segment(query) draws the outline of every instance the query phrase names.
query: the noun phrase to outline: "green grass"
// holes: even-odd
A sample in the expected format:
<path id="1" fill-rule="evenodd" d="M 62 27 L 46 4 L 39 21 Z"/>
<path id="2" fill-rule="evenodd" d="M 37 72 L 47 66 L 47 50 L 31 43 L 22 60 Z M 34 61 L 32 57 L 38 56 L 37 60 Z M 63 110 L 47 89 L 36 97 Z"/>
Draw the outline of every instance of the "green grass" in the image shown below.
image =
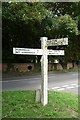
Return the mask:
<path id="1" fill-rule="evenodd" d="M 2 114 L 3 118 L 77 118 L 78 116 L 78 98 L 77 96 L 70 93 L 57 92 L 49 91 L 49 100 L 47 105 L 46 106 L 42 106 L 41 103 L 37 102 L 35 102 L 35 91 L 15 91 L 11 92 L 3 92 L 3 101 Z"/>

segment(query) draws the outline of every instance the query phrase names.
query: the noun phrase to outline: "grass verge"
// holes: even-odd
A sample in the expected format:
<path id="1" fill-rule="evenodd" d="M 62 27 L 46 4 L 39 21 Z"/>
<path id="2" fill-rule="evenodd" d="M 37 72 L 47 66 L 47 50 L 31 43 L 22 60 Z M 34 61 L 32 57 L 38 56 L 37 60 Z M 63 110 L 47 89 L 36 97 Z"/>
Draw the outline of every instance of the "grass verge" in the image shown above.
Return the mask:
<path id="1" fill-rule="evenodd" d="M 4 92 L 2 93 L 3 101 L 2 114 L 3 118 L 77 118 L 78 116 L 78 98 L 77 96 L 70 93 L 57 92 L 49 91 L 49 100 L 47 105 L 46 106 L 42 106 L 41 103 L 37 102 L 35 102 L 35 91 L 11 91 L 13 92 L 9 91 L 11 92 Z"/>

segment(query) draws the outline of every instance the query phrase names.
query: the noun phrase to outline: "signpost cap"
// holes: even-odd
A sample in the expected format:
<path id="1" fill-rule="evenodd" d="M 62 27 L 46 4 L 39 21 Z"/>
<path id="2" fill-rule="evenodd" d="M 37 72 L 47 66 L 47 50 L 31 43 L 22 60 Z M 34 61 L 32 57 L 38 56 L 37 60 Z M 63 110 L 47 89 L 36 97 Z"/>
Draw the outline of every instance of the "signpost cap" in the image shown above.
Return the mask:
<path id="1" fill-rule="evenodd" d="M 40 41 L 46 39 L 47 41 L 48 37 L 40 37 Z"/>

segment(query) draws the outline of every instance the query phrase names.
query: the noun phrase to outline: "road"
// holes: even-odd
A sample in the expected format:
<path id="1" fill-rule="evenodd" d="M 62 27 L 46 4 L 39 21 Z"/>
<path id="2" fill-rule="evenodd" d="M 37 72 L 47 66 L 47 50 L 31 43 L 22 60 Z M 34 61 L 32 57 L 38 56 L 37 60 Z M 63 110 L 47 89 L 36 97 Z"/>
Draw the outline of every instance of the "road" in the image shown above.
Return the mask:
<path id="1" fill-rule="evenodd" d="M 76 72 L 67 72 L 65 73 L 54 73 L 52 74 L 51 72 L 48 76 L 48 90 L 59 91 L 71 92 L 77 94 L 78 94 L 78 89 L 80 86 L 78 83 L 78 73 Z M 41 75 L 35 75 L 33 76 L 17 77 L 15 77 L 3 78 L 2 86 L 3 90 L 2 88 L 3 91 L 8 91 L 23 90 L 35 90 L 41 88 Z"/>

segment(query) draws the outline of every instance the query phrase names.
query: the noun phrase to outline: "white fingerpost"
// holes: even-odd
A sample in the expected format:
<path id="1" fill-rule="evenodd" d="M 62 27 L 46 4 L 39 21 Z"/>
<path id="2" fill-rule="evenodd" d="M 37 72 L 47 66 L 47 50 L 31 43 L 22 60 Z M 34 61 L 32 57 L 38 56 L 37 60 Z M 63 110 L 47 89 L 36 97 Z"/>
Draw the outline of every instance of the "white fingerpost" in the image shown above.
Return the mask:
<path id="1" fill-rule="evenodd" d="M 47 50 L 47 47 L 50 46 L 55 46 L 64 45 L 68 45 L 68 38 L 53 39 L 49 40 L 48 41 L 47 37 L 41 37 L 41 49 L 26 48 L 13 48 L 13 54 L 26 55 L 42 55 L 41 60 L 41 71 L 42 79 L 41 83 L 42 81 L 41 86 L 41 96 L 37 96 L 36 97 L 36 101 L 39 101 L 40 97 L 41 97 L 41 102 L 44 107 L 48 102 L 48 55 L 64 55 L 64 50 Z M 36 94 L 38 95 L 39 93 L 39 92 L 38 90 Z"/>
<path id="2" fill-rule="evenodd" d="M 42 57 L 41 60 L 41 71 L 42 79 L 41 83 L 42 81 L 41 86 L 41 102 L 43 105 L 44 106 L 47 104 L 48 100 L 48 61 L 47 48 L 47 37 L 41 37 L 41 48 L 43 51 Z"/>

